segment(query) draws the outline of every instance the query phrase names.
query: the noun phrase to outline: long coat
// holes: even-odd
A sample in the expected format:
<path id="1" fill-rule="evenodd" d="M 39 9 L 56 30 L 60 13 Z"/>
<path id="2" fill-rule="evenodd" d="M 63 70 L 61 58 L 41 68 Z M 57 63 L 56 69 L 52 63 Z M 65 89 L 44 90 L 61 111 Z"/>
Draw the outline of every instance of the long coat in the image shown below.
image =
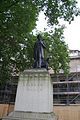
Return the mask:
<path id="1" fill-rule="evenodd" d="M 40 39 L 38 39 L 35 44 L 34 47 L 34 59 L 37 65 L 35 66 L 40 67 L 41 67 L 41 64 L 44 58 L 44 50 L 45 46 L 44 42 Z"/>

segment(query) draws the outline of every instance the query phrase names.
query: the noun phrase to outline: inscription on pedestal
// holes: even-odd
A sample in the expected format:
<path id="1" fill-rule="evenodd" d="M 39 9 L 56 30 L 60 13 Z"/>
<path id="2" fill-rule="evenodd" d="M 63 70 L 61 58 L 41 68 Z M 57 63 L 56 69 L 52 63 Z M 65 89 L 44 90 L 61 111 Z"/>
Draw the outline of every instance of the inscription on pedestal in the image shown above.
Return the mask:
<path id="1" fill-rule="evenodd" d="M 21 76 L 21 80 L 20 83 L 21 81 L 23 88 L 25 86 L 27 90 L 41 90 L 39 91 L 43 90 L 45 82 L 49 82 L 47 81 L 46 80 L 48 76 L 45 76 L 41 74 L 38 75 L 36 74 L 34 75 L 29 75 Z M 33 81 L 34 81 L 34 82 L 33 83 Z M 44 82 L 44 83 L 43 84 L 43 82 Z"/>

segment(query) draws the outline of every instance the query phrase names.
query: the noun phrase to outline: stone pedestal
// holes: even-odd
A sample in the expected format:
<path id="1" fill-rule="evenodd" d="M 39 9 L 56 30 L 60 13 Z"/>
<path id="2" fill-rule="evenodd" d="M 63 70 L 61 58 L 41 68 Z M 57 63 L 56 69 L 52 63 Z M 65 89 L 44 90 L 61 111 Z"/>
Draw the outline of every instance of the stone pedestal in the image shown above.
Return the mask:
<path id="1" fill-rule="evenodd" d="M 13 112 L 7 117 L 2 119 L 5 120 L 5 119 L 8 120 L 57 120 L 57 119 L 53 112 L 53 86 L 51 81 L 50 76 L 47 70 L 43 69 L 29 69 L 31 70 L 26 70 L 20 75 L 17 91 L 15 105 L 14 112 Z"/>

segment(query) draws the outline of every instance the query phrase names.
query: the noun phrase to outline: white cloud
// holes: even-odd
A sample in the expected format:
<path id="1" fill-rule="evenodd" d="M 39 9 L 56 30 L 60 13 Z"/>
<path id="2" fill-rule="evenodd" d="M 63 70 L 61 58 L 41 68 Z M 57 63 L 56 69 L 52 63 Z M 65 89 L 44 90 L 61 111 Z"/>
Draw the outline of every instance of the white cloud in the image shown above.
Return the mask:
<path id="1" fill-rule="evenodd" d="M 65 41 L 68 45 L 70 49 L 76 49 L 80 50 L 80 17 L 79 17 L 75 18 L 75 20 L 69 25 L 67 25 L 67 27 L 64 32 L 65 40 Z"/>
<path id="2" fill-rule="evenodd" d="M 47 26 L 47 22 L 46 22 L 44 13 L 42 11 L 39 16 L 39 21 L 37 21 L 37 29 L 43 32 L 45 27 Z"/>

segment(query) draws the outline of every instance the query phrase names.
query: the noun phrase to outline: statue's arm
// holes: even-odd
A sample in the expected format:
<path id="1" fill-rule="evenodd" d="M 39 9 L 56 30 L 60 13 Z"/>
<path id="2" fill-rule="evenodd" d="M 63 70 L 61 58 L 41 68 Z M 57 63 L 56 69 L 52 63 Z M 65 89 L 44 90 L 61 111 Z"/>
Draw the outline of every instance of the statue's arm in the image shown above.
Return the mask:
<path id="1" fill-rule="evenodd" d="M 46 49 L 46 46 L 44 42 L 42 40 L 41 43 L 44 49 L 45 47 Z"/>

